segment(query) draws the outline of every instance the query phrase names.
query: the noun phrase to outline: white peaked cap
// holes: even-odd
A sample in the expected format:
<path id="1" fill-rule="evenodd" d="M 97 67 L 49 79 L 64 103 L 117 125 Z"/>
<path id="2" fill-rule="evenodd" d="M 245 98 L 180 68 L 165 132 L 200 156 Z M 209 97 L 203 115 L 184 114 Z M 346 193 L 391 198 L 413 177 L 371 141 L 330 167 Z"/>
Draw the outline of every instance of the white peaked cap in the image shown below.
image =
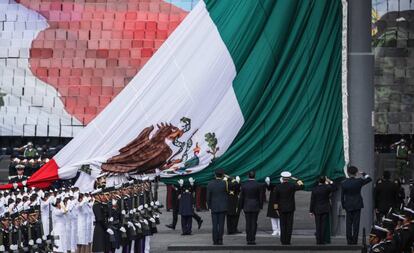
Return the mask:
<path id="1" fill-rule="evenodd" d="M 286 171 L 285 171 L 281 173 L 281 177 L 288 178 L 290 178 L 292 176 L 290 172 Z"/>

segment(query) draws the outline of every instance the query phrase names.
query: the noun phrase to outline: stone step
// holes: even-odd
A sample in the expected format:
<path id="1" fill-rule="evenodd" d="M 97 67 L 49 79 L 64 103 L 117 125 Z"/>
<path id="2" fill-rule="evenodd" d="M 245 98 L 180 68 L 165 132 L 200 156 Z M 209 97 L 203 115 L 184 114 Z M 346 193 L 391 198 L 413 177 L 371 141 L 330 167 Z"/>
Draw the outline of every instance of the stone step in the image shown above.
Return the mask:
<path id="1" fill-rule="evenodd" d="M 231 245 L 217 245 L 197 244 L 199 245 L 184 243 L 176 244 L 172 244 L 167 247 L 168 251 L 185 252 L 210 251 L 231 251 L 229 252 L 238 251 L 264 251 L 291 252 L 289 253 L 298 252 L 331 252 L 342 253 L 361 252 L 363 246 L 359 245 L 347 245 L 341 244 L 337 245 L 333 244 L 329 245 L 317 245 L 313 244 L 305 245 L 307 244 L 295 245 Z"/>

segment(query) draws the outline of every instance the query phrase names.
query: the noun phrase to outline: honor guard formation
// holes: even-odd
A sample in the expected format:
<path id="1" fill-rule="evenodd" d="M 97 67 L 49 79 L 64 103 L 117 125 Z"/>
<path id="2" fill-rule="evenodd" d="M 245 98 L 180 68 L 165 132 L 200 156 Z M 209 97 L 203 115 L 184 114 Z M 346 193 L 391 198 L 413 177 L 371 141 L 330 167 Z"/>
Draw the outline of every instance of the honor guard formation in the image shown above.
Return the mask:
<path id="1" fill-rule="evenodd" d="M 75 187 L 45 190 L 24 188 L 0 192 L 0 212 L 1 218 L 0 252 L 78 252 L 82 253 L 93 252 L 114 252 L 118 250 L 125 252 L 135 252 L 142 253 L 150 251 L 150 237 L 157 232 L 157 224 L 159 224 L 160 206 L 159 202 L 153 199 L 152 182 L 147 176 L 140 179 L 136 179 L 111 187 L 107 187 L 99 180 L 97 189 L 89 193 L 82 193 Z"/>

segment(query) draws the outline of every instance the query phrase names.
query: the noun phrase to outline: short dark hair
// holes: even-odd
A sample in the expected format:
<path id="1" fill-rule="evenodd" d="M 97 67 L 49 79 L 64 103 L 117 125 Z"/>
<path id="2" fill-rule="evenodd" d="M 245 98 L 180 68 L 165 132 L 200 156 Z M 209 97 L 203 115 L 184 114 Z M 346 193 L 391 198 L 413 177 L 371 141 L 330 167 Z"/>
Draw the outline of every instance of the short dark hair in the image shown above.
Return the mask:
<path id="1" fill-rule="evenodd" d="M 391 175 L 390 171 L 384 171 L 383 174 L 383 178 L 387 180 L 390 179 Z"/>
<path id="2" fill-rule="evenodd" d="M 358 168 L 354 166 L 349 166 L 347 169 L 348 174 L 352 175 L 356 175 L 358 171 Z"/>
<path id="3" fill-rule="evenodd" d="M 256 178 L 255 177 L 255 171 L 249 171 L 248 176 L 250 179 Z"/>

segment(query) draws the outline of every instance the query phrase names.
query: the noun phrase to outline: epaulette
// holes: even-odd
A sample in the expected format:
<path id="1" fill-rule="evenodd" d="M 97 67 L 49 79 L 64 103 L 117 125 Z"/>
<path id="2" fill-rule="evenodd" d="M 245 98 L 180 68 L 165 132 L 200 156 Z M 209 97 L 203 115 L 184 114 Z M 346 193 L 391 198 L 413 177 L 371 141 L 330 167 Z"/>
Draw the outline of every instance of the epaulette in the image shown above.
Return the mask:
<path id="1" fill-rule="evenodd" d="M 9 176 L 8 179 L 10 180 L 17 177 L 17 175 L 13 175 L 15 176 Z"/>

